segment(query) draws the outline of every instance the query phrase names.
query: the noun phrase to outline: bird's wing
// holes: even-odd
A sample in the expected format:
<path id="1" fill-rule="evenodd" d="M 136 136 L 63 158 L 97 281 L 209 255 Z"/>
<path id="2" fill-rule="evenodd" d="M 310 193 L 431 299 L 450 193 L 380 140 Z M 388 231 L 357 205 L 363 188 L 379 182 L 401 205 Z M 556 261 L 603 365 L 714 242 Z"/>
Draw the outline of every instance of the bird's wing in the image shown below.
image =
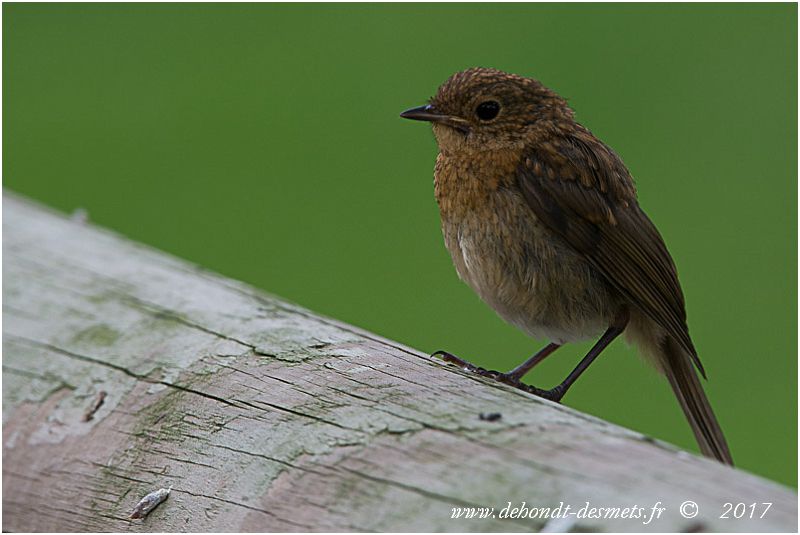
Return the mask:
<path id="1" fill-rule="evenodd" d="M 573 133 L 556 138 L 529 149 L 522 158 L 517 174 L 518 184 L 527 202 L 539 220 L 565 239 L 568 244 L 584 256 L 607 280 L 618 291 L 668 332 L 691 357 L 701 374 L 706 376 L 688 333 L 684 300 L 674 264 L 658 231 L 638 205 L 632 179 L 618 156 L 587 130 L 580 128 Z"/>

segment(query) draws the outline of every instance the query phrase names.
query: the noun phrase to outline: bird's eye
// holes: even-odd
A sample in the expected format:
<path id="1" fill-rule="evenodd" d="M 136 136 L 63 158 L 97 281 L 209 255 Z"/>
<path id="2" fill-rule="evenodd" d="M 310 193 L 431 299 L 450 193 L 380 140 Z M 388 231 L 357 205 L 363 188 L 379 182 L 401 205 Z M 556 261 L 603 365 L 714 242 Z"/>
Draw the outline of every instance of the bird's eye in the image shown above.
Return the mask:
<path id="1" fill-rule="evenodd" d="M 489 121 L 495 118 L 498 114 L 500 110 L 500 104 L 495 101 L 485 101 L 478 105 L 476 109 L 476 114 L 480 120 L 485 121 Z"/>

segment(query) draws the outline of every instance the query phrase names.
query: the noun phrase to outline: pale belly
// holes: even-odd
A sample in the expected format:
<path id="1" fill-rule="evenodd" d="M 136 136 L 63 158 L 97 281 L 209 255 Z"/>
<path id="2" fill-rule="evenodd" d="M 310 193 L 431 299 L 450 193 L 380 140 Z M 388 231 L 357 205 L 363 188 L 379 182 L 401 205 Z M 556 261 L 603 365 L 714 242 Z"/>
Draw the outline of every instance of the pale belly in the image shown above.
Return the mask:
<path id="1" fill-rule="evenodd" d="M 442 226 L 445 242 L 460 277 L 490 306 L 505 320 L 535 338 L 564 343 L 596 338 L 608 328 L 618 307 L 618 300 L 602 277 L 560 239 L 543 228 L 520 196 L 508 189 L 493 193 L 489 210 L 482 209 L 480 215 L 465 209 L 458 217 L 442 214 Z"/>

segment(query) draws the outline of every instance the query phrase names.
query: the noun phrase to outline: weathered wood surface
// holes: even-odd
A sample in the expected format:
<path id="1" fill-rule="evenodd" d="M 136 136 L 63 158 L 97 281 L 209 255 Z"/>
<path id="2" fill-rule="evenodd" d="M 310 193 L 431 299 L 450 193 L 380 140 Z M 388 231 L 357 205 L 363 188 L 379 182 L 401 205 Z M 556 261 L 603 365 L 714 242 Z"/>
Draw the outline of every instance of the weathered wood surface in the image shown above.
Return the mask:
<path id="1" fill-rule="evenodd" d="M 463 373 L 404 346 L 326 318 L 92 226 L 61 216 L 14 196 L 5 195 L 3 231 L 3 529 L 14 531 L 327 531 L 354 530 L 513 531 L 542 529 L 545 519 L 498 519 L 507 502 L 534 507 L 570 505 L 577 514 L 588 501 L 591 507 L 644 507 L 646 515 L 657 502 L 666 509 L 658 519 L 569 518 L 546 525 L 554 530 L 685 531 L 796 531 L 797 523 L 796 493 L 772 482 L 693 456 L 644 436 L 510 388 Z M 725 504 L 773 502 L 763 519 L 720 520 Z M 143 520 L 127 519 L 137 502 L 150 491 L 172 486 L 170 498 Z M 452 519 L 453 508 L 494 507 L 495 518 Z M 697 502 L 701 513 L 690 521 L 677 510 L 686 499 Z M 499 421 L 481 421 L 479 413 L 502 412 Z"/>

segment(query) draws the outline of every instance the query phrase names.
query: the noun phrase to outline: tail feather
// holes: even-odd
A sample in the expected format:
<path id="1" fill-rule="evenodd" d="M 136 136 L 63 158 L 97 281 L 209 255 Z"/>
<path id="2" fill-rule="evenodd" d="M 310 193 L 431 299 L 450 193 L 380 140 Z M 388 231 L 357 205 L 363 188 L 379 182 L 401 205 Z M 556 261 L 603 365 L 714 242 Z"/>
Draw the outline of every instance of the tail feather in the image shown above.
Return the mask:
<path id="1" fill-rule="evenodd" d="M 662 345 L 663 370 L 689 422 L 703 454 L 709 457 L 715 458 L 724 464 L 733 465 L 733 461 L 725 438 L 720 427 L 689 358 L 673 339 L 667 336 Z"/>

